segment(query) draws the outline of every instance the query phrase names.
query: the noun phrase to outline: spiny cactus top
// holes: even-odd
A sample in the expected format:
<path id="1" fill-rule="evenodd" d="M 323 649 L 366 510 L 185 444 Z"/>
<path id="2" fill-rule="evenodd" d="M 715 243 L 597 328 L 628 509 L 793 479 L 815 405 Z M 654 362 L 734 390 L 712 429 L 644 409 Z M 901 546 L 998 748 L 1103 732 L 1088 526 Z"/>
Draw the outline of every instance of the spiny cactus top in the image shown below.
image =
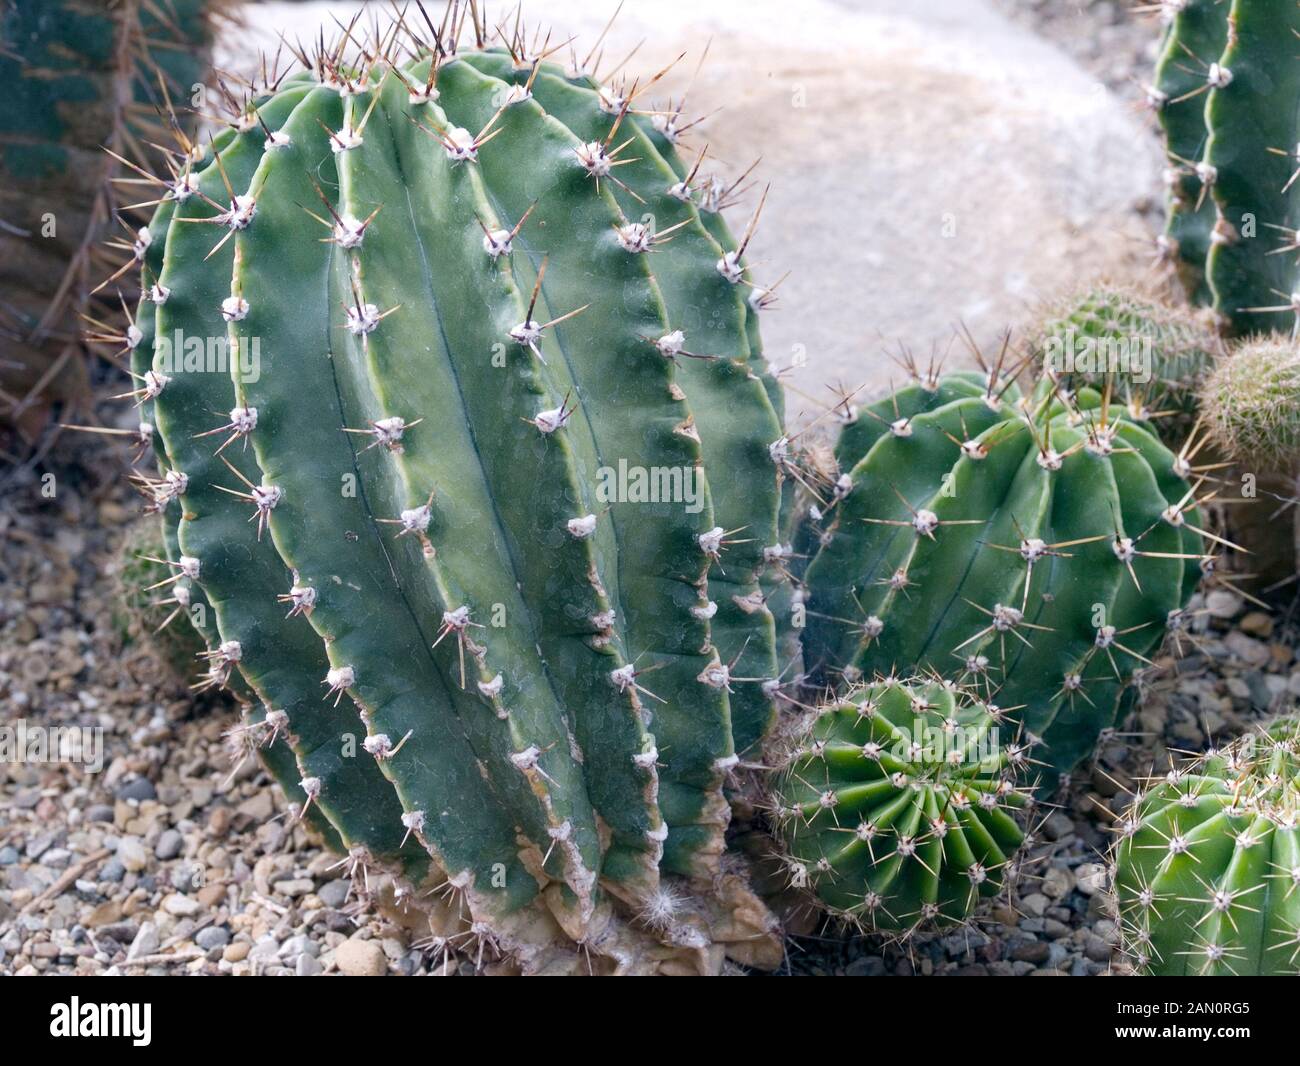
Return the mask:
<path id="1" fill-rule="evenodd" d="M 1252 337 L 1235 348 L 1230 357 L 1221 361 L 1202 389 L 1201 405 L 1207 430 L 1227 454 L 1253 471 L 1293 473 L 1300 456 L 1300 347 L 1291 336 Z"/>
<path id="2" fill-rule="evenodd" d="M 821 523 L 821 545 L 807 570 L 807 667 L 828 680 L 841 671 L 848 680 L 918 668 L 970 682 L 1016 714 L 1043 745 L 1037 751 L 1046 786 L 1092 752 L 1101 730 L 1115 724 L 1118 696 L 1135 671 L 1147 665 L 1169 629 L 1181 629 L 1204 554 L 1189 461 L 1168 451 L 1147 427 L 1090 389 L 1071 395 L 1048 377 L 1027 397 L 994 369 L 985 378 L 971 373 L 924 379 L 861 411 L 843 432 L 837 452 L 842 472 L 813 517 Z"/>
<path id="3" fill-rule="evenodd" d="M 637 965 L 628 927 L 610 918 L 611 900 L 654 915 L 660 939 L 693 952 L 709 947 L 685 903 L 674 913 L 662 876 L 679 875 L 720 893 L 725 774 L 762 738 L 774 716 L 776 634 L 759 582 L 779 571 L 780 419 L 758 341 L 756 315 L 770 301 L 717 212 L 721 188 L 679 157 L 680 113 L 649 109 L 632 85 L 599 86 L 585 71 L 561 69 L 519 30 L 506 48 L 456 47 L 464 10 L 425 38 L 402 25 L 345 62 L 346 39 L 251 103 L 207 153 L 179 162 L 138 245 L 146 295 L 130 331 L 141 404 L 158 428 L 162 471 L 146 486 L 175 527 L 176 588 L 195 589 L 213 608 L 212 679 L 244 678 L 262 706 L 247 725 L 263 743 L 292 745 L 303 803 L 326 815 L 358 862 L 446 880 L 478 930 L 526 957 L 542 910 L 574 940 L 626 969 Z M 752 924 L 730 921 L 722 938 L 759 943 L 769 934 L 758 907 Z M 361 757 L 340 753 L 339 736 L 360 733 Z"/>
<path id="4" fill-rule="evenodd" d="M 1224 325 L 1239 333 L 1291 329 L 1300 313 L 1300 278 L 1295 251 L 1300 220 L 1300 185 L 1296 184 L 1300 67 L 1293 43 L 1300 32 L 1300 6 L 1290 2 L 1261 3 L 1256 0 L 1163 0 L 1159 5 L 1167 26 L 1150 98 L 1165 132 L 1168 157 L 1168 223 L 1163 242 L 1196 302 L 1214 307 Z"/>
<path id="5" fill-rule="evenodd" d="M 1300 975 L 1300 722 L 1293 715 L 1152 782 L 1120 823 L 1115 853 L 1116 877 L 1126 952 L 1140 971 L 1158 975 Z"/>
<path id="6" fill-rule="evenodd" d="M 1185 440 L 1195 420 L 1197 392 L 1206 374 L 1212 369 L 1223 343 L 1204 321 L 1204 312 L 1170 305 L 1153 296 L 1122 286 L 1100 283 L 1048 305 L 1036 326 L 1031 343 L 1034 357 L 1053 370 L 1067 387 L 1103 390 L 1110 379 L 1114 396 L 1128 407 L 1134 419 L 1148 418 L 1162 439 L 1175 448 Z"/>
<path id="7" fill-rule="evenodd" d="M 832 912 L 868 929 L 902 932 L 923 924 L 963 922 L 981 899 L 998 892 L 1024 839 L 1018 816 L 1029 804 L 1018 784 L 1030 758 L 1003 711 L 948 683 L 893 678 L 852 689 L 817 711 L 805 731 L 797 733 L 774 793 L 774 820 L 789 849 L 787 867 L 792 885 L 813 889 Z"/>

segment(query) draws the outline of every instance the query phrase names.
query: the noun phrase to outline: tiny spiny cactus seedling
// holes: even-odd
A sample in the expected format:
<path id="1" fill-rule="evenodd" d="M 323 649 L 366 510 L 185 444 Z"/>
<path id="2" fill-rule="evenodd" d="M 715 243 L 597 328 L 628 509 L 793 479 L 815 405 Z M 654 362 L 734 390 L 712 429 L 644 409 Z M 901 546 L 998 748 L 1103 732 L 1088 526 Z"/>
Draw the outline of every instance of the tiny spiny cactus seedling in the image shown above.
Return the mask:
<path id="1" fill-rule="evenodd" d="M 1104 390 L 1109 376 L 1116 401 L 1124 403 L 1136 419 L 1149 419 L 1164 441 L 1175 448 L 1185 440 L 1196 418 L 1198 388 L 1214 364 L 1222 342 L 1200 315 L 1188 308 L 1178 307 L 1132 288 L 1103 282 L 1051 303 L 1042 313 L 1031 338 L 1031 349 L 1038 360 L 1052 368 L 1066 388 Z"/>
<path id="2" fill-rule="evenodd" d="M 771 919 L 720 859 L 729 812 L 722 785 L 741 757 L 755 751 L 776 716 L 775 628 L 763 587 L 781 577 L 778 392 L 759 350 L 756 318 L 772 298 L 743 258 L 758 212 L 738 242 L 729 234 L 697 149 L 686 162 L 679 112 L 652 107 L 634 83 L 599 84 L 580 62 L 562 68 L 542 39 L 517 26 L 494 48 L 474 5 L 452 5 L 442 25 L 403 22 L 367 37 L 357 25 L 247 102 L 201 156 L 189 152 L 154 182 L 157 213 L 139 236 L 142 298 L 121 341 L 132 362 L 135 400 L 160 468 L 140 484 L 164 522 L 171 576 L 208 607 L 207 680 L 247 686 L 252 698 L 240 737 L 281 761 L 271 768 L 307 811 L 325 819 L 359 871 L 386 872 L 453 901 L 464 926 L 449 934 L 514 957 L 524 969 L 712 967 L 722 955 L 773 964 Z M 603 493 L 604 471 L 626 469 L 697 487 L 686 499 Z"/>
<path id="3" fill-rule="evenodd" d="M 814 678 L 831 684 L 913 669 L 959 678 L 1013 712 L 1042 746 L 1035 750 L 1045 789 L 1092 752 L 1101 731 L 1115 724 L 1120 693 L 1170 633 L 1182 630 L 1206 554 L 1196 475 L 1187 456 L 1170 453 L 1147 425 L 1091 389 L 1069 394 L 1049 375 L 1025 396 L 997 364 L 982 374 L 930 375 L 849 416 L 837 448 L 840 473 L 812 512 L 817 548 L 804 576 L 808 596 L 805 666 Z"/>
<path id="4" fill-rule="evenodd" d="M 785 864 L 792 886 L 812 890 L 831 914 L 868 930 L 903 933 L 922 927 L 965 922 L 983 898 L 997 894 L 1011 878 L 1016 854 L 1024 843 L 1023 818 L 1032 801 L 1019 786 L 1029 762 L 1029 750 L 1018 741 L 1006 712 L 949 683 L 892 678 L 851 688 L 813 712 L 789 740 L 790 750 L 774 788 L 772 819 L 789 852 Z"/>
<path id="5" fill-rule="evenodd" d="M 1300 974 L 1300 720 L 1290 716 L 1150 782 L 1118 824 L 1114 860 L 1125 953 L 1140 973 L 1165 976 L 1290 975 Z"/>
<path id="6" fill-rule="evenodd" d="M 1165 0 L 1157 6 L 1167 24 L 1153 84 L 1147 95 L 1166 136 L 1168 224 L 1161 240 L 1161 252 L 1175 264 L 1194 302 L 1213 308 L 1223 327 L 1239 334 L 1293 328 L 1300 313 L 1300 274 L 1297 270 L 1297 229 L 1300 225 L 1298 166 L 1300 63 L 1292 43 L 1300 32 L 1300 6 L 1290 2 L 1260 3 L 1249 0 Z"/>

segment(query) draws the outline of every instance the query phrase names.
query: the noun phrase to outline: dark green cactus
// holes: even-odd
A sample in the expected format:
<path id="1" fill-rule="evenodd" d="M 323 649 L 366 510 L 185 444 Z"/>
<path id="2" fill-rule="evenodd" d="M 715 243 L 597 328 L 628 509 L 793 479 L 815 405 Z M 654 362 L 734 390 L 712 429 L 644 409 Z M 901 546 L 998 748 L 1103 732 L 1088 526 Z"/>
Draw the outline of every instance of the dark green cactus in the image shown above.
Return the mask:
<path id="1" fill-rule="evenodd" d="M 805 661 L 814 678 L 833 683 L 914 668 L 960 678 L 1011 709 L 1038 740 L 1044 788 L 1092 753 L 1101 730 L 1114 726 L 1120 693 L 1161 644 L 1168 630 L 1180 628 L 1205 555 L 1189 461 L 1166 450 L 1151 430 L 1089 389 L 1066 396 L 1048 378 L 1025 397 L 995 369 L 984 378 L 969 373 L 919 381 L 864 409 L 843 430 L 837 454 L 843 472 L 817 510 L 821 544 L 805 575 L 808 597 Z"/>
<path id="2" fill-rule="evenodd" d="M 268 752 L 288 750 L 308 807 L 326 817 L 358 864 L 419 884 L 444 882 L 469 924 L 456 935 L 494 940 L 533 970 L 552 966 L 559 930 L 616 969 L 652 969 L 683 953 L 707 961 L 711 941 L 752 962 L 771 940 L 768 917 L 719 864 L 729 812 L 722 785 L 741 754 L 756 747 L 775 717 L 775 632 L 759 583 L 779 568 L 780 466 L 770 449 L 782 433 L 756 343 L 755 315 L 765 302 L 720 221 L 697 209 L 698 186 L 650 115 L 521 49 L 453 51 L 431 68 L 427 47 L 401 34 L 419 58 L 398 67 L 374 52 L 352 67 L 329 49 L 245 113 L 202 160 L 160 185 L 161 204 L 141 242 L 145 294 L 128 337 L 145 421 L 156 426 L 160 473 L 146 485 L 175 535 L 170 565 L 210 610 L 212 679 L 242 679 L 256 698 L 247 726 Z M 604 491 L 619 471 L 658 477 L 680 497 Z"/>
<path id="3" fill-rule="evenodd" d="M 1125 952 L 1140 973 L 1165 976 L 1290 975 L 1300 974 L 1300 720 L 1286 716 L 1267 729 L 1241 738 L 1222 750 L 1201 757 L 1149 785 L 1120 822 L 1114 857 Z"/>
<path id="4" fill-rule="evenodd" d="M 1005 712 L 946 682 L 890 679 L 851 688 L 813 713 L 803 729 L 798 731 L 774 789 L 773 818 L 788 851 L 787 868 L 792 885 L 813 890 L 829 912 L 870 930 L 903 932 L 920 927 L 965 922 L 984 898 L 998 893 L 1014 871 L 1014 858 L 1024 841 L 1021 815 L 1032 803 L 1019 786 L 1029 762 L 1029 750 L 1018 742 Z"/>
<path id="5" fill-rule="evenodd" d="M 1151 97 L 1166 135 L 1169 158 L 1169 221 L 1164 240 L 1195 302 L 1212 306 L 1226 328 L 1238 333 L 1290 329 L 1300 308 L 1296 229 L 1300 224 L 1296 114 L 1300 108 L 1300 61 L 1293 46 L 1300 29 L 1300 6 L 1290 2 L 1260 3 L 1253 0 L 1168 0 L 1162 6 L 1168 23 Z"/>

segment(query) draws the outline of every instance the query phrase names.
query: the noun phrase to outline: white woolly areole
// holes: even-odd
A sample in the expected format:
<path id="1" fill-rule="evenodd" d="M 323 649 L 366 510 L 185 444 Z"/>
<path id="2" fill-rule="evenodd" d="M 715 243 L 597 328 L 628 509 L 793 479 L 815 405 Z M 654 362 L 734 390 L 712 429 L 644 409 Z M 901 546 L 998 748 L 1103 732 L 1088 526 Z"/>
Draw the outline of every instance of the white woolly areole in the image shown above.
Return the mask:
<path id="1" fill-rule="evenodd" d="M 399 516 L 404 530 L 410 532 L 422 533 L 426 531 L 431 521 L 431 507 L 427 504 L 403 510 Z"/>
<path id="2" fill-rule="evenodd" d="M 240 296 L 231 296 L 224 299 L 221 304 L 221 313 L 226 322 L 240 321 L 246 318 L 250 309 L 248 301 Z"/>
<path id="3" fill-rule="evenodd" d="M 444 147 L 449 158 L 455 161 L 473 161 L 477 159 L 477 148 L 474 135 L 462 127 L 453 127 L 447 131 Z"/>
<path id="4" fill-rule="evenodd" d="M 544 434 L 550 434 L 564 427 L 572 413 L 567 411 L 562 407 L 537 413 L 533 420 L 533 424 Z"/>
<path id="5" fill-rule="evenodd" d="M 706 621 L 712 619 L 716 613 L 718 608 L 717 603 L 713 601 L 709 601 L 701 606 L 693 606 L 689 608 L 689 612 L 693 618 L 702 621 Z"/>
<path id="6" fill-rule="evenodd" d="M 612 162 L 603 144 L 597 140 L 577 146 L 574 150 L 579 165 L 591 176 L 599 178 L 608 175 L 612 168 Z"/>
<path id="7" fill-rule="evenodd" d="M 684 350 L 686 336 L 682 330 L 677 329 L 665 334 L 654 342 L 657 349 L 661 354 L 667 357 L 676 356 Z"/>
<path id="8" fill-rule="evenodd" d="M 490 699 L 494 699 L 500 695 L 503 689 L 504 682 L 502 674 L 498 673 L 491 680 L 478 682 L 478 689 L 483 696 Z"/>
<path id="9" fill-rule="evenodd" d="M 633 665 L 627 663 L 627 665 L 610 671 L 609 676 L 611 681 L 620 691 L 624 691 L 635 684 L 635 671 Z"/>
<path id="10" fill-rule="evenodd" d="M 512 242 L 510 231 L 503 229 L 495 229 L 485 233 L 482 244 L 486 253 L 494 260 L 501 256 L 510 254 L 512 247 Z"/>
<path id="11" fill-rule="evenodd" d="M 356 672 L 351 665 L 328 669 L 325 680 L 326 684 L 333 690 L 351 687 L 356 683 Z"/>
<path id="12" fill-rule="evenodd" d="M 653 243 L 653 237 L 648 226 L 640 222 L 634 222 L 616 227 L 616 235 L 618 242 L 622 248 L 630 253 L 637 254 L 648 251 Z"/>
<path id="13" fill-rule="evenodd" d="M 586 515 L 568 520 L 567 529 L 572 536 L 578 539 L 583 539 L 592 535 L 596 528 L 597 516 L 593 514 Z"/>
<path id="14" fill-rule="evenodd" d="M 333 230 L 334 239 L 342 248 L 352 249 L 361 245 L 364 239 L 365 223 L 345 214 L 341 216 L 335 224 Z"/>
<path id="15" fill-rule="evenodd" d="M 706 532 L 698 535 L 697 540 L 704 554 L 716 559 L 720 554 L 725 531 L 718 525 Z"/>
<path id="16" fill-rule="evenodd" d="M 380 319 L 380 313 L 378 307 L 370 302 L 360 307 L 354 305 L 347 307 L 345 323 L 347 329 L 355 335 L 368 335 L 376 328 Z"/>
<path id="17" fill-rule="evenodd" d="M 178 560 L 178 566 L 181 572 L 184 576 L 193 580 L 197 580 L 200 574 L 201 566 L 200 560 L 196 557 L 185 555 L 181 555 Z"/>
<path id="18" fill-rule="evenodd" d="M 717 261 L 716 266 L 717 271 L 731 284 L 738 284 L 743 280 L 744 269 L 740 262 L 739 252 L 730 251 Z"/>
<path id="19" fill-rule="evenodd" d="M 256 407 L 237 406 L 229 411 L 230 426 L 238 435 L 247 435 L 255 429 L 258 423 L 258 411 Z"/>

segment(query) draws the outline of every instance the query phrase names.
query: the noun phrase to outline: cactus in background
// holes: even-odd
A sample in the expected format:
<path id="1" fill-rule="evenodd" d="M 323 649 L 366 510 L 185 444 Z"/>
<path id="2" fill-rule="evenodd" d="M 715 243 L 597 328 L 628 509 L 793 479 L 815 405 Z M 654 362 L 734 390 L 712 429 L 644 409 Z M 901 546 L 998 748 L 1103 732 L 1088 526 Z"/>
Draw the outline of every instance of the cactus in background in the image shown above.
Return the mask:
<path id="1" fill-rule="evenodd" d="M 1291 337 L 1269 336 L 1242 342 L 1205 382 L 1200 401 L 1207 431 L 1228 456 L 1266 471 L 1275 470 L 1293 472 L 1300 457 L 1300 348 Z"/>
<path id="2" fill-rule="evenodd" d="M 795 738 L 774 789 L 774 822 L 788 850 L 787 868 L 793 885 L 812 889 L 831 913 L 871 930 L 896 931 L 966 921 L 982 898 L 998 893 L 1013 872 L 1013 858 L 1025 840 L 1019 816 L 1032 802 L 1016 785 L 1028 761 L 1028 750 L 1007 735 L 1007 713 L 948 683 L 891 678 L 851 689 L 813 712 Z"/>
<path id="3" fill-rule="evenodd" d="M 1222 341 L 1192 311 L 1175 307 L 1130 288 L 1102 282 L 1053 303 L 1042 314 L 1032 334 L 1031 349 L 1037 360 L 1050 366 L 1066 388 L 1103 390 L 1109 377 L 1116 400 L 1124 401 L 1134 419 L 1150 418 L 1161 439 L 1175 448 L 1185 440 L 1197 415 L 1197 392 L 1206 374 L 1213 368 Z"/>
<path id="4" fill-rule="evenodd" d="M 1170 165 L 1166 253 L 1173 258 L 1194 301 L 1213 307 L 1224 326 L 1238 333 L 1291 329 L 1300 310 L 1296 247 L 1300 216 L 1296 116 L 1300 111 L 1300 63 L 1293 44 L 1300 31 L 1300 6 L 1293 3 L 1258 3 L 1253 0 L 1167 0 L 1161 6 L 1168 25 L 1150 97 L 1165 133 Z"/>
<path id="5" fill-rule="evenodd" d="M 327 819 L 359 869 L 390 871 L 412 886 L 442 885 L 463 918 L 448 943 L 491 942 L 532 970 L 597 963 L 622 970 L 717 967 L 723 951 L 754 964 L 780 961 L 766 912 L 722 863 L 726 774 L 766 733 L 775 715 L 775 632 L 760 583 L 779 573 L 780 425 L 756 345 L 757 288 L 738 246 L 698 209 L 699 185 L 666 142 L 678 139 L 618 94 L 546 62 L 517 35 L 506 50 L 459 48 L 455 7 L 435 46 L 402 26 L 349 64 L 342 44 L 323 50 L 244 112 L 202 160 L 158 181 L 159 210 L 139 239 L 144 296 L 125 339 L 160 470 L 143 484 L 169 531 L 169 566 L 210 609 L 210 679 L 245 683 L 256 697 L 244 730 L 279 759 L 282 784 L 298 775 L 306 807 Z M 345 758 L 347 736 L 359 736 L 363 754 Z"/>
<path id="6" fill-rule="evenodd" d="M 104 148 L 142 167 L 161 168 L 164 162 L 153 144 L 171 140 L 159 110 L 169 100 L 189 105 L 193 85 L 206 79 L 216 17 L 225 5 L 214 0 L 9 0 L 0 11 L 0 80 L 7 92 L 0 128 L 0 421 L 31 441 L 45 428 L 53 403 L 84 405 L 88 389 L 87 367 L 79 337 L 84 313 L 105 321 L 120 316 L 120 302 L 111 286 L 91 305 L 93 280 L 133 254 L 130 241 L 107 247 L 100 243 L 120 209 L 129 223 L 140 186 L 111 181 L 125 172 Z M 177 122 L 192 133 L 197 119 L 186 110 Z"/>
<path id="7" fill-rule="evenodd" d="M 820 547 L 804 574 L 808 593 L 806 665 L 816 679 L 834 682 L 917 668 L 959 678 L 1015 712 L 1028 731 L 1040 740 L 1045 788 L 1091 753 L 1102 730 L 1115 724 L 1119 696 L 1136 671 L 1148 665 L 1168 630 L 1181 628 L 1205 553 L 1189 461 L 1168 451 L 1149 428 L 1090 389 L 1069 396 L 1047 377 L 1026 397 L 994 367 L 984 378 L 971 373 L 924 379 L 861 411 L 843 432 L 837 452 L 842 473 L 820 507 Z"/>
<path id="8" fill-rule="evenodd" d="M 1287 716 L 1259 734 L 1243 736 L 1221 752 L 1212 752 L 1150 784 L 1120 823 L 1114 856 L 1125 952 L 1141 973 L 1164 976 L 1293 975 L 1300 973 L 1300 720 Z"/>

